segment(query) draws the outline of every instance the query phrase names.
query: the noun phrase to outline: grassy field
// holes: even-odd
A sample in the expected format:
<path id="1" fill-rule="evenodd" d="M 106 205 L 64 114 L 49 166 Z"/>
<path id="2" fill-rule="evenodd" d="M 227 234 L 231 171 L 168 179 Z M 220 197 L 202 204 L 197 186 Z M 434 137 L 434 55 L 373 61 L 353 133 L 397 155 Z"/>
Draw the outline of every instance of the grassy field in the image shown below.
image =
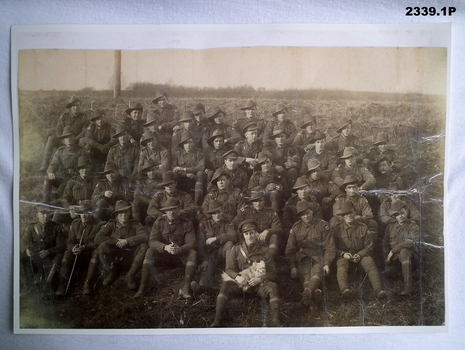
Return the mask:
<path id="1" fill-rule="evenodd" d="M 354 276 L 354 286 L 361 282 L 356 299 L 350 302 L 341 302 L 334 272 L 327 278 L 323 304 L 304 309 L 300 303 L 302 289 L 298 282 L 291 279 L 284 263 L 279 268 L 279 285 L 282 297 L 281 319 L 284 327 L 443 325 L 445 309 L 443 231 L 443 170 L 445 119 L 445 100 L 423 96 L 404 98 L 399 95 L 378 100 L 351 93 L 350 98 L 330 99 L 289 99 L 285 102 L 291 107 L 291 118 L 297 126 L 301 125 L 306 111 L 319 112 L 319 129 L 334 135 L 342 117 L 353 119 L 353 130 L 368 150 L 378 132 L 390 134 L 390 142 L 406 165 L 402 172 L 412 191 L 422 215 L 421 229 L 423 245 L 421 271 L 415 282 L 416 294 L 407 299 L 396 296 L 402 284 L 400 279 L 393 281 L 382 278 L 391 297 L 382 303 L 377 300 L 364 274 Z M 83 276 L 76 276 L 77 283 L 71 289 L 67 298 L 60 300 L 32 292 L 21 296 L 21 328 L 157 328 L 208 327 L 214 320 L 216 290 L 211 295 L 198 295 L 191 304 L 177 298 L 183 272 L 182 268 L 171 270 L 160 270 L 159 278 L 162 284 L 153 287 L 146 297 L 140 300 L 134 299 L 121 277 L 111 287 L 101 288 L 101 281 L 97 281 L 95 295 L 87 298 L 81 294 Z M 31 202 L 40 201 L 43 180 L 38 172 L 47 135 L 54 132 L 56 123 L 71 94 L 67 92 L 24 92 L 20 94 L 20 200 Z M 110 121 L 116 125 L 130 103 L 139 102 L 145 107 L 144 114 L 152 108 L 151 98 L 124 98 L 116 100 L 102 92 L 87 91 L 73 94 L 81 98 L 84 110 L 105 108 Z M 260 300 L 244 294 L 241 298 L 230 300 L 228 314 L 224 323 L 231 327 L 261 327 L 264 323 Z M 213 98 L 171 98 L 181 111 L 201 102 L 207 107 L 207 114 L 218 106 L 225 110 L 230 124 L 241 115 L 240 106 L 244 105 L 247 99 Z M 268 120 L 279 100 L 255 98 L 258 105 L 258 113 Z M 27 223 L 35 220 L 31 204 L 20 203 L 20 228 L 22 233 Z"/>

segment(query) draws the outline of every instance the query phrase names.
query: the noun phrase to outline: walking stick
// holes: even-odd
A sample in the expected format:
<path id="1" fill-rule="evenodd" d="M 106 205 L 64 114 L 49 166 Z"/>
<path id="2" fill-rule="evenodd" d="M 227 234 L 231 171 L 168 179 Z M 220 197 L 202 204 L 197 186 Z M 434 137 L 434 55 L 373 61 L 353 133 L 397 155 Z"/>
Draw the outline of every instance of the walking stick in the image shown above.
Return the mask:
<path id="1" fill-rule="evenodd" d="M 75 258 L 72 269 L 70 275 L 68 279 L 68 281 L 65 292 L 65 296 L 67 294 L 70 284 L 74 271 L 75 267 L 78 257 L 78 255 L 76 255 Z M 79 246 L 83 245 L 82 244 L 82 241 L 85 233 L 85 229 L 80 239 Z"/>

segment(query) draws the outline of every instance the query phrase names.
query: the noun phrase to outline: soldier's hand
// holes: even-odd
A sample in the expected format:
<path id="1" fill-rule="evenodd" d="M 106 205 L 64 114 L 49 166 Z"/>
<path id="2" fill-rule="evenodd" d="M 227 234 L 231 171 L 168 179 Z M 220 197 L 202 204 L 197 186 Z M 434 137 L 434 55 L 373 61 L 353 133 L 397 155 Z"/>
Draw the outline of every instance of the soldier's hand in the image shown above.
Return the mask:
<path id="1" fill-rule="evenodd" d="M 266 191 L 271 191 L 275 189 L 276 188 L 276 184 L 275 183 L 271 183 L 266 186 Z"/>
<path id="2" fill-rule="evenodd" d="M 210 245 L 216 242 L 217 241 L 217 237 L 211 237 L 207 239 L 206 242 L 207 245 Z"/>
<path id="3" fill-rule="evenodd" d="M 362 217 L 359 215 L 355 215 L 355 220 L 360 220 Z"/>
<path id="4" fill-rule="evenodd" d="M 392 259 L 393 254 L 392 250 L 391 250 L 388 255 L 386 261 L 386 263 L 390 263 L 391 257 Z"/>
<path id="5" fill-rule="evenodd" d="M 178 166 L 177 166 L 173 168 L 173 172 L 177 173 L 178 172 L 182 170 L 182 168 Z"/>
<path id="6" fill-rule="evenodd" d="M 202 272 L 205 272 L 208 266 L 208 262 L 207 261 L 203 261 L 199 266 L 199 270 Z"/>
<path id="7" fill-rule="evenodd" d="M 82 251 L 82 246 L 79 245 L 75 245 L 72 249 L 72 253 L 75 255 L 79 255 Z"/>
<path id="8" fill-rule="evenodd" d="M 174 246 L 173 246 L 172 250 L 172 254 L 174 255 L 178 255 L 182 253 L 182 251 L 181 247 L 180 247 L 176 245 Z"/>
<path id="9" fill-rule="evenodd" d="M 53 173 L 48 173 L 47 175 L 49 180 L 54 180 L 55 178 L 55 174 Z"/>
<path id="10" fill-rule="evenodd" d="M 284 172 L 284 168 L 282 166 L 276 165 L 275 167 L 276 171 L 280 172 L 280 173 Z"/>
<path id="11" fill-rule="evenodd" d="M 133 138 L 131 138 L 130 141 L 130 143 L 136 145 L 137 143 L 137 141 Z"/>
<path id="12" fill-rule="evenodd" d="M 110 198 L 114 197 L 114 195 L 112 191 L 108 190 L 104 192 L 104 196 L 108 198 Z"/>
<path id="13" fill-rule="evenodd" d="M 297 277 L 297 268 L 295 267 L 293 267 L 290 272 L 290 276 L 292 279 L 296 279 Z"/>
<path id="14" fill-rule="evenodd" d="M 353 261 L 356 263 L 360 262 L 361 258 L 362 257 L 358 254 L 354 254 L 353 257 Z"/>
<path id="15" fill-rule="evenodd" d="M 259 241 L 261 242 L 265 242 L 269 232 L 268 230 L 265 230 L 259 234 Z"/>
<path id="16" fill-rule="evenodd" d="M 31 249 L 30 251 L 27 247 L 26 251 L 25 251 L 27 256 L 30 257 L 31 257 L 32 254 Z"/>
<path id="17" fill-rule="evenodd" d="M 126 239 L 118 239 L 116 243 L 116 246 L 119 248 L 124 248 L 128 243 Z"/>
<path id="18" fill-rule="evenodd" d="M 42 260 L 43 259 L 47 258 L 50 254 L 51 253 L 47 250 L 42 250 L 40 251 L 39 252 L 39 256 Z"/>
<path id="19" fill-rule="evenodd" d="M 330 267 L 328 265 L 324 265 L 323 269 L 324 275 L 329 275 L 330 271 Z"/>
<path id="20" fill-rule="evenodd" d="M 173 132 L 177 132 L 176 131 L 181 129 L 181 126 L 177 125 L 173 127 Z"/>
<path id="21" fill-rule="evenodd" d="M 253 287 L 260 284 L 261 283 L 261 279 L 257 277 L 253 277 L 255 278 L 250 279 L 248 282 L 249 285 Z"/>
<path id="22" fill-rule="evenodd" d="M 159 126 L 158 129 L 161 130 L 162 130 L 162 126 Z"/>
<path id="23" fill-rule="evenodd" d="M 236 281 L 236 283 L 240 285 L 244 283 L 244 277 L 243 277 L 239 275 L 237 275 L 234 280 Z"/>
<path id="24" fill-rule="evenodd" d="M 348 260 L 352 260 L 353 258 L 353 257 L 350 253 L 346 252 L 341 256 L 345 259 Z"/>

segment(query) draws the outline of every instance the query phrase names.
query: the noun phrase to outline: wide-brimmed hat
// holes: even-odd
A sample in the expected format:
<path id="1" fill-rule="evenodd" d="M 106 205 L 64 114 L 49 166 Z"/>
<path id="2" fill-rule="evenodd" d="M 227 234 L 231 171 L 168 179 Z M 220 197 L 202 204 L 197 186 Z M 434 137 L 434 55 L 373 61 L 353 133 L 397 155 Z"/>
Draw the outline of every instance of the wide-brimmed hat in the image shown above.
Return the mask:
<path id="1" fill-rule="evenodd" d="M 230 178 L 229 172 L 228 174 L 223 168 L 217 168 L 214 173 L 210 182 L 212 184 L 220 177 L 224 175 Z"/>
<path id="2" fill-rule="evenodd" d="M 149 171 L 157 166 L 155 162 L 151 159 L 148 159 L 143 165 L 143 166 L 139 172 L 141 173 L 145 173 L 149 172 Z"/>
<path id="3" fill-rule="evenodd" d="M 78 203 L 80 204 L 73 207 L 75 213 L 78 214 L 92 214 L 93 209 L 94 209 L 90 200 L 83 200 Z"/>
<path id="4" fill-rule="evenodd" d="M 145 146 L 149 140 L 155 140 L 155 136 L 152 132 L 148 131 L 147 131 L 142 134 L 140 142 L 141 146 Z"/>
<path id="5" fill-rule="evenodd" d="M 71 108 L 73 106 L 81 103 L 81 101 L 77 98 L 74 96 L 72 96 L 69 101 L 69 102 L 66 106 L 67 109 Z"/>
<path id="6" fill-rule="evenodd" d="M 265 195 L 265 192 L 263 188 L 261 187 L 255 187 L 251 189 L 251 195 L 248 201 L 251 202 L 262 199 L 264 199 Z"/>
<path id="7" fill-rule="evenodd" d="M 183 112 L 179 121 L 180 122 L 185 122 L 194 121 L 194 114 L 191 110 L 187 110 Z"/>
<path id="8" fill-rule="evenodd" d="M 143 126 L 147 127 L 157 122 L 158 122 L 158 118 L 156 114 L 153 112 L 151 112 L 147 114 L 147 119 L 146 123 L 143 124 Z"/>
<path id="9" fill-rule="evenodd" d="M 70 136 L 74 136 L 73 129 L 72 131 L 71 127 L 64 127 L 63 132 L 61 136 L 59 136 L 60 139 L 65 138 Z"/>
<path id="10" fill-rule="evenodd" d="M 132 206 L 127 203 L 126 201 L 122 200 L 118 200 L 117 202 L 116 200 L 115 208 L 111 215 L 116 214 L 116 213 L 125 211 L 131 208 Z"/>
<path id="11" fill-rule="evenodd" d="M 172 171 L 168 171 L 164 173 L 163 173 L 162 177 L 162 181 L 160 184 L 162 187 L 170 184 L 175 182 L 175 175 Z"/>
<path id="12" fill-rule="evenodd" d="M 260 165 L 265 162 L 269 159 L 271 160 L 270 156 L 266 153 L 264 152 L 260 152 L 258 155 L 257 161 L 256 165 Z"/>
<path id="13" fill-rule="evenodd" d="M 112 138 L 118 138 L 122 133 L 123 135 L 123 133 L 128 131 L 127 127 L 125 125 L 119 124 L 117 127 L 114 135 L 112 135 Z"/>
<path id="14" fill-rule="evenodd" d="M 54 209 L 50 206 L 46 204 L 44 204 L 40 203 L 42 204 L 37 204 L 35 207 L 36 211 L 39 212 L 43 213 L 50 214 L 54 212 Z"/>
<path id="15" fill-rule="evenodd" d="M 244 127 L 243 126 L 242 133 L 245 138 L 245 133 L 248 131 L 254 131 L 258 130 L 258 128 L 257 123 L 253 122 L 249 122 L 251 123 L 247 123 Z"/>
<path id="16" fill-rule="evenodd" d="M 389 214 L 389 216 L 397 216 L 402 208 L 408 209 L 407 208 L 407 203 L 404 201 L 399 200 L 399 201 L 394 202 L 391 206 L 388 212 Z"/>
<path id="17" fill-rule="evenodd" d="M 167 93 L 164 91 L 161 90 L 156 93 L 156 96 L 152 101 L 153 104 L 157 104 L 159 99 L 164 98 L 162 97 L 167 98 Z"/>
<path id="18" fill-rule="evenodd" d="M 336 131 L 337 133 L 341 133 L 343 129 L 345 129 L 348 125 L 352 125 L 352 120 L 347 118 L 344 118 L 342 121 L 341 125 Z"/>
<path id="19" fill-rule="evenodd" d="M 312 124 L 317 125 L 316 117 L 313 115 L 306 115 L 305 117 L 304 115 L 304 120 L 308 120 L 303 124 L 301 125 L 301 129 L 305 129 L 308 125 Z"/>
<path id="20" fill-rule="evenodd" d="M 314 143 L 319 140 L 324 140 L 326 139 L 326 135 L 323 132 L 317 131 L 310 142 L 310 143 Z"/>
<path id="21" fill-rule="evenodd" d="M 78 158 L 78 163 L 76 169 L 79 169 L 85 167 L 92 165 L 91 164 L 90 160 L 86 157 L 83 156 Z"/>
<path id="22" fill-rule="evenodd" d="M 180 202 L 180 201 L 174 198 L 171 197 L 167 199 L 167 200 L 162 208 L 160 208 L 160 211 L 165 211 L 175 209 L 179 207 L 181 203 Z"/>
<path id="23" fill-rule="evenodd" d="M 90 121 L 94 121 L 105 116 L 106 113 L 105 110 L 101 109 L 98 109 L 94 111 L 92 115 L 89 119 Z"/>
<path id="24" fill-rule="evenodd" d="M 308 186 L 309 185 L 308 180 L 304 177 L 299 177 L 296 181 L 292 189 L 293 190 L 297 190 Z"/>
<path id="25" fill-rule="evenodd" d="M 223 154 L 222 158 L 225 159 L 232 159 L 237 160 L 239 156 L 239 155 L 236 150 L 231 150 L 229 151 L 224 154 Z"/>
<path id="26" fill-rule="evenodd" d="M 215 200 L 213 201 L 211 201 L 208 206 L 208 210 L 205 211 L 206 214 L 210 214 L 214 213 L 223 209 L 222 206 L 222 205 L 219 201 Z"/>
<path id="27" fill-rule="evenodd" d="M 321 165 L 317 159 L 313 158 L 311 159 L 309 159 L 307 163 L 307 174 L 321 167 Z"/>
<path id="28" fill-rule="evenodd" d="M 345 189 L 347 185 L 352 184 L 357 184 L 359 180 L 358 177 L 351 175 L 347 175 L 344 179 L 344 180 L 342 184 L 339 188 L 341 192 L 345 192 Z"/>
<path id="29" fill-rule="evenodd" d="M 302 200 L 298 202 L 296 206 L 296 210 L 297 210 L 293 217 L 295 217 L 304 212 L 308 209 L 309 209 L 313 211 L 309 202 L 305 200 Z"/>
<path id="30" fill-rule="evenodd" d="M 132 111 L 137 110 L 141 111 L 142 113 L 143 109 L 143 106 L 138 103 L 137 102 L 134 106 L 127 109 L 125 110 L 126 114 L 130 115 Z"/>
<path id="31" fill-rule="evenodd" d="M 286 137 L 286 131 L 284 129 L 278 128 L 279 129 L 274 129 L 272 135 L 269 136 L 269 139 L 273 139 L 279 136 L 280 135 L 284 134 Z"/>
<path id="32" fill-rule="evenodd" d="M 208 118 L 210 121 L 214 121 L 215 117 L 220 113 L 223 113 L 224 117 L 226 114 L 226 112 L 222 109 L 220 107 L 216 107 L 213 111 L 212 115 Z"/>
<path id="33" fill-rule="evenodd" d="M 186 131 L 183 131 L 181 135 L 180 141 L 178 142 L 178 146 L 181 146 L 186 142 L 191 139 L 193 140 L 193 137 L 191 133 Z"/>
<path id="34" fill-rule="evenodd" d="M 207 143 L 209 145 L 213 148 L 214 148 L 213 141 L 218 137 L 223 137 L 224 139 L 225 133 L 223 132 L 220 131 L 222 130 L 215 129 L 211 136 L 208 138 Z"/>
<path id="35" fill-rule="evenodd" d="M 375 140 L 373 144 L 374 145 L 378 145 L 384 143 L 388 143 L 388 136 L 386 134 L 382 133 L 378 133 L 376 136 Z"/>
<path id="36" fill-rule="evenodd" d="M 247 232 L 252 230 L 256 230 L 258 227 L 258 225 L 256 221 L 252 219 L 246 219 L 239 224 L 238 228 L 241 233 Z"/>
<path id="37" fill-rule="evenodd" d="M 348 214 L 354 212 L 354 208 L 352 202 L 348 201 L 346 201 L 341 207 L 341 208 L 338 213 L 335 214 L 338 215 L 343 216 Z"/>
<path id="38" fill-rule="evenodd" d="M 246 104 L 244 105 L 246 106 L 240 107 L 241 110 L 254 109 L 258 106 L 257 105 L 253 100 L 248 100 Z"/>
<path id="39" fill-rule="evenodd" d="M 276 116 L 278 114 L 283 113 L 281 112 L 286 111 L 287 113 L 287 108 L 284 103 L 280 103 L 276 106 L 275 110 L 276 111 L 271 114 L 274 116 Z"/>
<path id="40" fill-rule="evenodd" d="M 102 173 L 103 174 L 107 174 L 113 171 L 117 170 L 117 167 L 115 163 L 111 162 L 107 162 L 105 165 L 104 170 Z"/>
<path id="41" fill-rule="evenodd" d="M 344 148 L 343 155 L 339 158 L 342 159 L 346 159 L 358 154 L 357 150 L 353 147 L 351 146 Z"/>
<path id="42" fill-rule="evenodd" d="M 204 112 L 205 114 L 205 106 L 201 103 L 199 103 L 194 107 L 192 113 L 193 111 L 194 115 L 201 113 L 199 112 Z"/>
<path id="43" fill-rule="evenodd" d="M 391 163 L 390 159 L 386 156 L 384 155 L 380 155 L 373 164 L 373 168 L 376 169 L 378 168 L 379 164 L 383 161 L 388 161 L 389 164 L 391 164 Z"/>

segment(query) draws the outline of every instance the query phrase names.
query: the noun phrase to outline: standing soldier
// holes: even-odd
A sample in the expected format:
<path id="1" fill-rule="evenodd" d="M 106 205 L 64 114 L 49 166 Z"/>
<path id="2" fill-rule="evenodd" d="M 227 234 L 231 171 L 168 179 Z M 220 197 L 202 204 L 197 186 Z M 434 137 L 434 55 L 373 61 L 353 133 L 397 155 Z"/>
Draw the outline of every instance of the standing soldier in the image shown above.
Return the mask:
<path id="1" fill-rule="evenodd" d="M 210 182 L 213 175 L 215 171 L 219 168 L 221 168 L 224 162 L 223 160 L 223 156 L 228 150 L 224 143 L 224 134 L 219 131 L 215 131 L 212 135 L 207 141 L 209 146 L 204 149 L 205 159 L 205 164 L 207 176 L 207 181 Z"/>
<path id="2" fill-rule="evenodd" d="M 284 130 L 285 134 L 284 142 L 287 144 L 292 144 L 297 134 L 297 130 L 293 122 L 289 119 L 287 119 L 288 111 L 287 107 L 283 103 L 279 103 L 276 107 L 275 112 L 271 115 L 275 118 L 267 123 L 263 134 L 263 138 L 264 142 L 270 138 L 276 129 Z"/>
<path id="3" fill-rule="evenodd" d="M 359 151 L 361 150 L 361 146 L 360 146 L 358 137 L 352 134 L 352 120 L 347 118 L 342 120 L 342 125 L 335 131 L 339 134 L 333 138 L 328 144 L 328 148 L 334 152 L 339 156 L 341 156 L 347 147 L 352 147 Z"/>
<path id="4" fill-rule="evenodd" d="M 376 180 L 372 174 L 366 169 L 364 165 L 357 164 L 356 158 L 357 152 L 355 148 L 351 147 L 347 147 L 344 152 L 340 159 L 344 160 L 345 164 L 341 164 L 333 171 L 332 180 L 336 185 L 341 186 L 343 183 L 346 176 L 351 175 L 358 178 L 358 184 L 361 190 L 370 190 L 376 187 Z"/>
<path id="5" fill-rule="evenodd" d="M 130 268 L 126 275 L 125 280 L 129 289 L 134 291 L 137 287 L 134 277 L 141 268 L 147 248 L 148 235 L 145 228 L 136 220 L 131 217 L 131 206 L 121 200 L 116 202 L 115 209 L 112 215 L 116 216 L 115 220 L 111 220 L 100 229 L 95 238 L 95 244 L 98 245 L 98 252 L 100 260 L 106 273 L 106 276 L 103 282 L 103 286 L 109 286 L 117 276 L 117 269 L 116 265 L 118 260 L 129 263 Z"/>
<path id="6" fill-rule="evenodd" d="M 315 140 L 316 133 L 320 133 L 317 129 L 317 124 L 316 115 L 306 114 L 303 119 L 307 121 L 301 125 L 301 131 L 299 131 L 293 141 L 293 145 L 298 148 L 302 155 L 309 151 L 313 148 L 313 143 Z"/>
<path id="7" fill-rule="evenodd" d="M 387 294 L 383 288 L 378 270 L 372 257 L 373 248 L 372 237 L 366 225 L 355 219 L 355 214 L 351 202 L 346 202 L 342 207 L 339 213 L 343 218 L 343 222 L 337 224 L 334 228 L 334 233 L 337 252 L 337 277 L 338 283 L 343 299 L 349 299 L 353 297 L 354 292 L 350 289 L 348 275 L 350 266 L 354 264 L 358 266 L 359 263 L 367 274 L 373 288 L 379 299 L 387 299 Z"/>
<path id="8" fill-rule="evenodd" d="M 155 265 L 162 262 L 171 266 L 176 266 L 180 259 L 185 265 L 185 272 L 182 286 L 179 291 L 179 295 L 185 299 L 192 300 L 193 298 L 190 288 L 197 266 L 196 235 L 192 222 L 179 215 L 180 202 L 173 198 L 169 198 L 166 202 L 164 207 L 160 209 L 166 214 L 162 216 L 154 223 L 151 232 L 149 242 L 149 248 L 145 256 L 142 269 L 141 284 L 138 291 L 135 296 L 137 298 L 141 297 L 145 294 L 151 276 L 156 276 Z"/>
<path id="9" fill-rule="evenodd" d="M 244 106 L 239 109 L 244 112 L 245 116 L 239 119 L 235 122 L 233 127 L 235 132 L 235 140 L 237 141 L 243 138 L 243 129 L 247 124 L 252 122 L 256 124 L 258 129 L 257 136 L 260 137 L 263 133 L 265 128 L 265 124 L 263 120 L 259 118 L 255 115 L 257 104 L 253 100 L 249 100 Z"/>
<path id="10" fill-rule="evenodd" d="M 174 127 L 178 124 L 179 120 L 179 115 L 177 107 L 174 105 L 169 103 L 167 94 L 163 91 L 158 91 L 155 98 L 151 102 L 157 106 L 154 112 L 157 118 L 158 129 L 160 134 L 160 142 L 167 148 L 171 148 L 171 138 Z"/>
<path id="11" fill-rule="evenodd" d="M 114 145 L 109 151 L 107 158 L 106 164 L 111 163 L 115 164 L 119 174 L 128 178 L 133 181 L 137 172 L 137 166 L 139 162 L 139 151 L 138 147 L 131 143 L 128 139 L 132 136 L 128 132 L 127 128 L 123 125 L 118 125 L 115 134 L 111 137 L 118 139 L 118 144 Z"/>
<path id="12" fill-rule="evenodd" d="M 203 149 L 202 141 L 203 137 L 206 127 L 208 121 L 205 116 L 206 114 L 205 107 L 202 103 L 198 103 L 192 111 L 194 115 L 194 121 L 192 129 L 193 139 L 198 141 L 195 143 L 195 147 L 199 149 Z"/>
<path id="13" fill-rule="evenodd" d="M 321 300 L 322 292 L 319 288 L 323 274 L 327 276 L 330 272 L 330 267 L 336 256 L 336 249 L 333 236 L 333 232 L 329 224 L 314 217 L 314 212 L 310 203 L 302 199 L 297 205 L 297 211 L 295 216 L 301 219 L 295 223 L 291 229 L 285 252 L 286 259 L 291 270 L 290 274 L 292 279 L 299 277 L 304 289 L 302 297 L 302 304 L 305 306 L 309 305 L 312 297 L 317 301 Z"/>
<path id="14" fill-rule="evenodd" d="M 253 220 L 244 220 L 239 226 L 243 242 L 234 246 L 229 252 L 226 257 L 226 262 L 225 273 L 231 278 L 228 280 L 223 280 L 216 302 L 216 306 L 215 319 L 211 327 L 220 327 L 222 324 L 222 318 L 230 297 L 235 294 L 242 294 L 243 290 L 238 286 L 244 283 L 244 278 L 240 273 L 244 270 L 252 266 L 253 262 L 265 261 L 265 271 L 259 275 L 252 278 L 245 283 L 249 286 L 248 292 L 254 293 L 263 298 L 268 298 L 269 302 L 269 319 L 268 326 L 275 327 L 279 327 L 281 324 L 279 320 L 280 306 L 280 299 L 278 286 L 276 282 L 276 269 L 272 258 L 266 246 L 262 245 L 259 238 L 258 227 L 257 223 Z"/>
<path id="15" fill-rule="evenodd" d="M 126 109 L 127 118 L 126 116 L 121 124 L 125 126 L 129 133 L 130 137 L 129 141 L 134 145 L 139 145 L 140 140 L 143 133 L 143 129 L 145 121 L 142 117 L 143 111 L 143 107 L 137 102 L 134 107 Z"/>

